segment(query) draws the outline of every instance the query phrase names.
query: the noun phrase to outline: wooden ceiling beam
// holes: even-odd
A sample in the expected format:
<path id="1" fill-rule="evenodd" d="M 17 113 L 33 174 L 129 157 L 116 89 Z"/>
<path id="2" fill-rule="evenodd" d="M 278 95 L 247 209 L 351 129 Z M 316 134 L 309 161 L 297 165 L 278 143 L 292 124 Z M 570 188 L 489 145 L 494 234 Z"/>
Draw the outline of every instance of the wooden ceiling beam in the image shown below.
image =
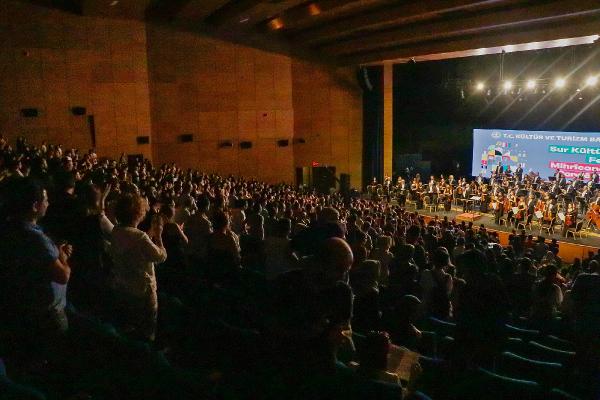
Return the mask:
<path id="1" fill-rule="evenodd" d="M 197 22 L 202 21 L 217 10 L 225 5 L 229 0 L 189 0 L 182 8 L 179 13 L 179 18 L 191 21 Z"/>
<path id="2" fill-rule="evenodd" d="M 316 24 L 322 23 L 328 20 L 347 16 L 359 10 L 363 10 L 384 4 L 389 4 L 397 0 L 313 0 L 305 3 L 285 11 L 279 16 L 284 24 L 284 32 L 289 33 L 302 29 L 305 29 Z"/>
<path id="3" fill-rule="evenodd" d="M 242 18 L 254 8 L 260 5 L 263 2 L 260 0 L 231 0 L 206 18 L 205 22 L 208 24 L 220 29 L 224 29 L 233 23 L 239 23 L 241 18 Z"/>
<path id="4" fill-rule="evenodd" d="M 494 35 L 478 35 L 466 38 L 458 38 L 454 40 L 437 41 L 397 47 L 361 53 L 338 58 L 338 62 L 343 65 L 356 65 L 380 62 L 446 53 L 513 45 L 572 38 L 599 34 L 600 30 L 600 19 L 596 18 L 592 19 L 574 20 L 559 26 L 554 24 L 534 29 L 506 32 Z"/>
<path id="5" fill-rule="evenodd" d="M 405 3 L 395 6 L 386 7 L 339 20 L 318 28 L 308 30 L 292 36 L 292 40 L 297 43 L 314 44 L 330 41 L 367 29 L 380 29 L 388 27 L 409 24 L 443 17 L 448 14 L 463 11 L 472 11 L 495 7 L 506 6 L 522 3 L 524 0 L 428 0 Z"/>
<path id="6" fill-rule="evenodd" d="M 174 20 L 183 7 L 185 7 L 190 0 L 155 0 L 152 5 L 147 8 L 145 14 L 147 20 L 166 22 L 169 22 Z"/>
<path id="7" fill-rule="evenodd" d="M 533 6 L 500 11 L 496 11 L 464 18 L 456 18 L 425 24 L 400 28 L 372 34 L 367 34 L 362 37 L 328 45 L 320 48 L 324 53 L 338 56 L 344 54 L 356 53 L 368 50 L 448 38 L 502 30 L 526 28 L 537 24 L 561 23 L 569 19 L 596 16 L 600 16 L 600 3 L 596 0 L 573 0 L 566 2 L 561 0 Z"/>

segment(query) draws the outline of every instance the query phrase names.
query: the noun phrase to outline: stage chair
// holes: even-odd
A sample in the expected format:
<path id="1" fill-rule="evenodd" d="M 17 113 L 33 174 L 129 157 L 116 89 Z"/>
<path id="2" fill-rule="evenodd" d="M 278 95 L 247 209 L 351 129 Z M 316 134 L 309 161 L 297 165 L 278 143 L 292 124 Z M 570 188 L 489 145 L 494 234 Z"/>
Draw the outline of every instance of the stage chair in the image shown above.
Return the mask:
<path id="1" fill-rule="evenodd" d="M 547 224 L 543 222 L 542 222 L 540 226 L 540 234 L 544 231 L 545 231 L 549 234 L 554 234 L 554 226 L 556 221 L 556 217 L 555 217 Z"/>
<path id="2" fill-rule="evenodd" d="M 414 195 L 410 194 L 408 195 L 407 196 L 406 202 L 405 204 L 407 209 L 409 205 L 410 206 L 414 207 L 416 210 L 416 202 L 413 198 L 413 196 Z"/>
<path id="3" fill-rule="evenodd" d="M 536 217 L 534 219 L 533 217 L 530 226 L 530 230 L 534 231 L 534 227 L 535 227 L 539 229 L 541 228 L 542 221 L 543 220 Z"/>
<path id="4" fill-rule="evenodd" d="M 579 235 L 580 240 L 581 238 L 581 231 L 584 223 L 583 219 L 582 221 L 577 222 L 575 228 L 569 228 L 566 233 L 566 237 L 568 237 L 570 233 L 575 240 L 575 235 Z"/>
<path id="5" fill-rule="evenodd" d="M 517 229 L 519 229 L 521 227 L 524 229 L 526 229 L 528 225 L 530 230 L 532 229 L 532 221 L 533 215 L 531 214 L 528 215 L 527 214 L 524 220 L 524 221 L 518 223 L 517 225 Z"/>
<path id="6" fill-rule="evenodd" d="M 580 238 L 581 236 L 581 235 L 585 235 L 586 238 L 589 237 L 589 233 L 593 231 L 592 219 L 587 219 L 584 225 L 584 226 L 580 232 Z"/>
<path id="7" fill-rule="evenodd" d="M 423 200 L 424 208 L 427 209 L 432 212 L 437 212 L 437 204 L 434 202 L 432 202 L 430 197 L 428 196 L 424 196 Z"/>

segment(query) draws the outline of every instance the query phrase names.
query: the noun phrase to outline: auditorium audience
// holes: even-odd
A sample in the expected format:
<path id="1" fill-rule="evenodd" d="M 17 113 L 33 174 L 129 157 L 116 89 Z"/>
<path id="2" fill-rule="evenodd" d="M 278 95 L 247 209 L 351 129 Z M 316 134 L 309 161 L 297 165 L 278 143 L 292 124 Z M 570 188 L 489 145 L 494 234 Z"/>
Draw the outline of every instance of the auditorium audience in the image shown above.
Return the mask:
<path id="1" fill-rule="evenodd" d="M 434 392 L 438 398 L 458 398 L 452 391 L 469 385 L 482 368 L 518 379 L 520 372 L 504 369 L 505 351 L 518 342 L 524 356 L 535 358 L 527 340 L 534 337 L 564 359 L 563 379 L 551 384 L 591 399 L 598 394 L 600 315 L 599 252 L 562 269 L 557 241 L 548 246 L 543 237 L 513 232 L 509 246 L 499 246 L 498 236 L 484 227 L 447 218 L 429 220 L 392 202 L 296 190 L 287 185 L 270 185 L 255 181 L 181 170 L 174 164 L 155 166 L 145 159 L 131 162 L 98 158 L 93 150 L 85 154 L 48 143 L 36 148 L 21 138 L 14 149 L 0 136 L 0 357 L 6 362 L 9 373 L 56 398 L 299 398 L 327 399 L 401 398 L 405 395 L 426 398 L 415 389 Z M 404 381 L 388 370 L 387 355 L 392 343 L 422 353 L 423 378 Z M 132 362 L 139 368 L 118 369 L 118 375 L 108 375 L 116 360 Z M 133 396 L 130 386 L 138 372 L 146 378 Z M 191 396 L 195 385 L 203 386 L 205 396 Z M 552 344 L 577 351 L 554 351 Z M 92 353 L 98 361 L 92 365 L 88 361 Z"/>

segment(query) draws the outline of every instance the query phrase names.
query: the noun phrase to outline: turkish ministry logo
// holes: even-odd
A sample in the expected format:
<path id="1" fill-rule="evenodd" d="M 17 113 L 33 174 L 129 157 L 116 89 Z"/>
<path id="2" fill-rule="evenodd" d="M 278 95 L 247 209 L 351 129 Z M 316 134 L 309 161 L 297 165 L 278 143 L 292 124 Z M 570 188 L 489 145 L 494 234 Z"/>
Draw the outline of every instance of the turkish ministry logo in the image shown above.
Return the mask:
<path id="1" fill-rule="evenodd" d="M 501 137 L 501 133 L 499 132 L 492 132 L 491 137 L 495 139 L 497 139 Z"/>

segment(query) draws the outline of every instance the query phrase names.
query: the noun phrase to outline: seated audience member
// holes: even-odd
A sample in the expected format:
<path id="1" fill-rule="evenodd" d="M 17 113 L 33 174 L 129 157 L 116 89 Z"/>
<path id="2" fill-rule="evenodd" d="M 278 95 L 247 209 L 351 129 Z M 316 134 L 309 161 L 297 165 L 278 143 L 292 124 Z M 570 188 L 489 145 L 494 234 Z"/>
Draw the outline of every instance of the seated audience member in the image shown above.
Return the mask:
<path id="1" fill-rule="evenodd" d="M 532 261 L 528 258 L 521 258 L 518 263 L 518 270 L 507 278 L 505 282 L 507 292 L 511 300 L 515 316 L 522 316 L 527 314 L 530 310 L 532 302 L 532 294 L 533 288 L 536 278 Z"/>
<path id="2" fill-rule="evenodd" d="M 289 237 L 291 233 L 291 220 L 287 218 L 282 218 L 277 221 L 273 230 L 273 235 L 269 235 L 265 240 L 265 271 L 267 280 L 273 280 L 280 274 L 291 270 L 297 267 L 297 260 L 293 254 L 291 249 Z"/>
<path id="3" fill-rule="evenodd" d="M 390 335 L 386 332 L 378 332 L 372 331 L 367 334 L 363 344 L 358 349 L 360 363 L 357 370 L 358 374 L 368 379 L 400 385 L 400 381 L 398 375 L 387 371 L 388 367 L 388 356 L 391 344 Z"/>
<path id="4" fill-rule="evenodd" d="M 416 297 L 412 295 L 405 295 L 395 299 L 385 307 L 382 319 L 384 327 L 390 334 L 394 344 L 400 345 L 416 351 L 417 350 L 422 336 L 421 332 L 414 324 L 421 313 L 421 309 L 422 305 L 420 300 Z"/>
<path id="5" fill-rule="evenodd" d="M 264 228 L 264 218 L 260 213 L 260 207 L 256 212 L 249 215 L 245 223 L 247 228 L 244 231 L 239 237 L 242 263 L 245 267 L 255 271 L 264 272 L 265 257 L 264 242 L 265 235 Z"/>
<path id="6" fill-rule="evenodd" d="M 577 347 L 577 355 L 580 369 L 590 376 L 600 373 L 600 263 L 596 260 L 589 261 L 589 273 L 581 273 L 576 278 L 571 291 L 571 297 L 573 304 L 572 310 L 574 321 L 574 327 L 575 339 Z"/>
<path id="7" fill-rule="evenodd" d="M 3 214 L 8 218 L 0 224 L 0 320 L 2 325 L 0 342 L 1 354 L 17 364 L 24 363 L 28 360 L 42 360 L 57 354 L 53 354 L 68 328 L 67 316 L 65 312 L 67 284 L 69 280 L 71 271 L 68 261 L 72 253 L 72 247 L 65 242 L 57 246 L 42 230 L 36 223 L 44 216 L 49 205 L 46 190 L 31 178 L 9 178 L 4 189 Z"/>
<path id="8" fill-rule="evenodd" d="M 474 362 L 480 365 L 488 365 L 502 348 L 506 338 L 505 325 L 509 320 L 510 304 L 504 286 L 499 278 L 494 274 L 487 271 L 485 256 L 477 250 L 471 250 L 464 253 L 457 261 L 459 274 L 463 277 L 466 282 L 457 300 L 455 318 L 456 322 L 455 343 L 455 356 L 462 362 L 470 363 Z"/>
<path id="9" fill-rule="evenodd" d="M 373 250 L 370 257 L 371 259 L 378 260 L 381 264 L 381 272 L 380 279 L 382 284 L 387 285 L 388 280 L 389 276 L 389 269 L 390 265 L 393 260 L 393 255 L 390 251 L 392 244 L 392 238 L 389 236 L 380 236 L 377 240 L 377 246 Z"/>
<path id="10" fill-rule="evenodd" d="M 425 307 L 430 315 L 440 319 L 446 320 L 450 318 L 451 314 L 451 308 L 450 297 L 453 287 L 453 277 L 444 270 L 450 266 L 450 257 L 446 249 L 442 247 L 438 247 L 434 252 L 432 257 L 433 265 L 433 269 L 422 271 L 420 283 L 423 290 L 423 295 Z"/>
<path id="11" fill-rule="evenodd" d="M 146 201 L 140 196 L 136 194 L 124 194 L 118 199 L 115 211 L 118 225 L 114 227 L 111 236 L 111 254 L 113 263 L 112 278 L 112 284 L 115 291 L 115 310 L 120 324 L 134 337 L 152 341 L 155 337 L 158 304 L 157 297 L 157 285 L 155 273 L 155 263 L 163 263 L 167 258 L 167 253 L 162 241 L 163 222 L 161 216 L 157 215 L 152 222 L 149 234 L 137 229 L 138 224 L 144 219 L 146 212 Z"/>
<path id="12" fill-rule="evenodd" d="M 229 217 L 224 211 L 216 211 L 213 216 L 213 227 L 214 231 L 209 236 L 207 242 L 207 265 L 209 272 L 213 279 L 221 280 L 231 278 L 234 273 L 239 269 L 241 260 L 241 251 L 238 237 L 230 228 L 229 221 Z"/>
<path id="13" fill-rule="evenodd" d="M 358 267 L 353 267 L 350 272 L 350 278 L 351 286 L 355 295 L 354 304 L 354 314 L 353 323 L 358 331 L 363 332 L 379 328 L 380 315 L 379 292 L 379 286 L 378 282 L 381 268 L 379 261 L 373 260 L 363 260 Z"/>
<path id="14" fill-rule="evenodd" d="M 206 196 L 202 196 L 198 202 L 198 211 L 192 215 L 184 226 L 184 232 L 188 240 L 187 252 L 190 258 L 192 264 L 200 263 L 205 259 L 209 235 L 210 236 L 213 232 L 212 223 L 208 217 L 208 213 L 210 206 L 210 201 Z"/>
<path id="15" fill-rule="evenodd" d="M 551 263 L 542 268 L 543 279 L 535 284 L 532 295 L 532 303 L 530 319 L 533 326 L 542 330 L 546 331 L 551 328 L 560 306 L 563 300 L 563 294 L 561 288 L 554 282 L 558 273 L 557 267 Z"/>

